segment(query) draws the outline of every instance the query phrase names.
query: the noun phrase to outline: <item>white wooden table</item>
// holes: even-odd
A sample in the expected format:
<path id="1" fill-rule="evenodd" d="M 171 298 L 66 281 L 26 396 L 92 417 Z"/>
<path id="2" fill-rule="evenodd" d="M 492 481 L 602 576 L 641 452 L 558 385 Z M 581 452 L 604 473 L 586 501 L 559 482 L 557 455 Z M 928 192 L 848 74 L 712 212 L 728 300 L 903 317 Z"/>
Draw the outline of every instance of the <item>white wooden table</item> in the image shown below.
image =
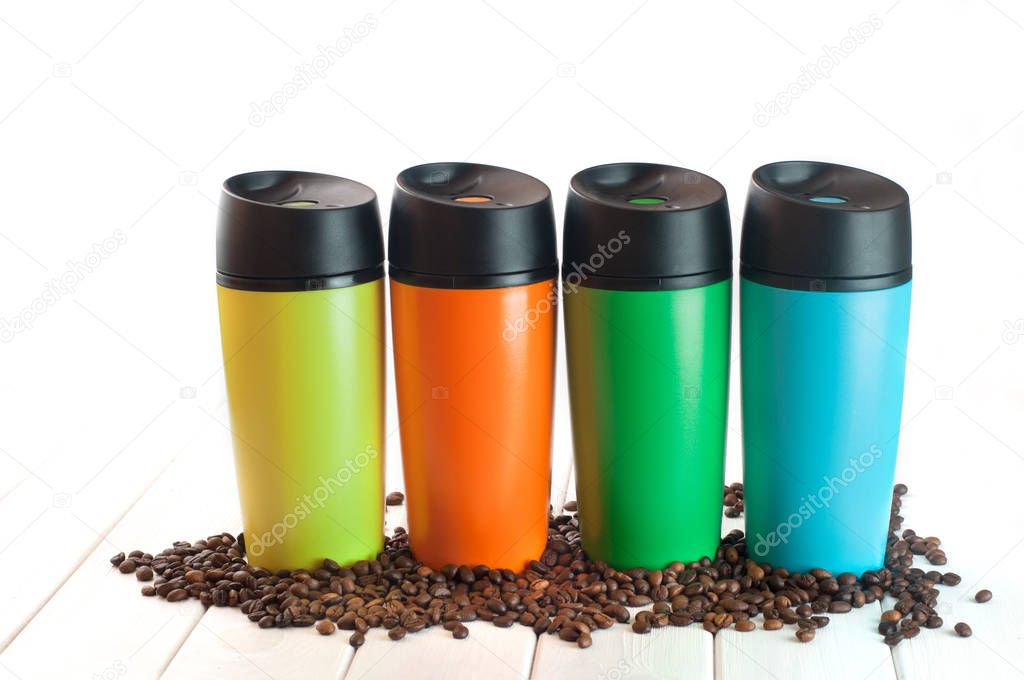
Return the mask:
<path id="1" fill-rule="evenodd" d="M 155 678 L 584 678 L 588 680 L 818 678 L 935 680 L 1024 677 L 1024 281 L 1019 169 L 1024 142 L 1023 91 L 1008 76 L 1022 59 L 1024 8 L 1010 0 L 909 1 L 814 3 L 632 1 L 599 3 L 475 1 L 441 12 L 434 3 L 386 0 L 289 2 L 82 2 L 5 2 L 0 10 L 0 141 L 4 213 L 0 223 L 0 659 L 0 680 Z M 237 611 L 140 597 L 139 582 L 110 568 L 110 555 L 240 528 L 225 409 L 213 274 L 217 195 L 224 177 L 269 166 L 303 168 L 354 177 L 377 189 L 385 217 L 396 171 L 420 162 L 460 158 L 518 168 L 549 182 L 560 213 L 570 175 L 589 164 L 635 159 L 693 167 L 722 179 L 730 194 L 736 246 L 749 174 L 760 163 L 794 157 L 821 158 L 878 170 L 906 185 L 914 210 L 914 298 L 898 479 L 911 487 L 904 506 L 908 527 L 939 537 L 963 584 L 940 598 L 946 625 L 889 650 L 875 631 L 879 605 L 835 617 L 811 644 L 797 644 L 792 631 L 709 634 L 696 626 L 637 636 L 624 627 L 597 633 L 587 651 L 516 626 L 503 631 L 474 621 L 469 639 L 457 642 L 436 628 L 392 644 L 377 630 L 357 652 L 342 634 L 322 637 L 309 630 L 259 630 Z M 297 73 L 365 20 L 374 30 L 268 120 L 253 121 L 252 112 L 284 96 Z M 555 507 L 572 494 L 563 345 L 560 338 L 552 497 Z M 738 366 L 733 363 L 726 480 L 742 479 Z M 402 488 L 397 431 L 387 437 L 388 491 Z M 96 268 L 78 266 L 105 240 L 120 243 Z M 882 27 L 848 53 L 849 34 L 868 21 Z M 837 61 L 827 78 L 809 78 L 807 68 L 825 58 Z M 8 338 L 7 320 L 28 315 L 32 327 Z M 67 278 L 76 285 L 54 302 L 49 282 Z M 950 629 L 959 620 L 970 622 L 975 636 L 959 640 Z M 985 606 L 970 598 L 982 586 L 995 594 Z M 398 423 L 390 375 L 388 422 Z M 391 527 L 404 523 L 402 507 L 387 516 Z M 764 107 L 782 107 L 765 121 L 757 120 Z"/>
<path id="2" fill-rule="evenodd" d="M 548 635 L 537 639 L 528 628 L 498 629 L 484 622 L 471 622 L 469 639 L 459 642 L 437 627 L 393 644 L 382 630 L 373 630 L 358 652 L 347 645 L 347 635 L 318 636 L 310 629 L 260 630 L 234 609 L 212 608 L 206 611 L 194 599 L 178 605 L 139 596 L 139 582 L 110 568 L 109 555 L 138 548 L 154 551 L 179 538 L 194 539 L 219 530 L 238 530 L 239 522 L 228 436 L 217 420 L 225 418 L 223 403 L 199 424 L 199 436 L 165 462 L 139 468 L 134 495 L 111 494 L 107 504 L 86 509 L 57 507 L 49 489 L 29 472 L 14 480 L 0 502 L 0 583 L 4 583 L 0 613 L 0 678 L 334 678 L 686 678 L 822 678 L 865 679 L 1010 678 L 1024 673 L 1024 628 L 1017 617 L 1024 590 L 1016 577 L 1024 565 L 1024 519 L 1010 498 L 999 501 L 1007 514 L 990 518 L 971 479 L 933 470 L 921 475 L 930 480 L 948 480 L 933 489 L 916 482 L 905 501 L 907 524 L 923 532 L 943 534 L 951 568 L 965 576 L 962 587 L 945 590 L 939 609 L 948 626 L 939 632 L 928 631 L 890 651 L 875 631 L 881 607 L 876 604 L 835 617 L 810 645 L 797 643 L 791 631 L 739 633 L 730 629 L 714 637 L 696 625 L 683 629 L 669 627 L 641 637 L 624 626 L 595 634 L 593 647 L 584 651 Z M 906 449 L 937 444 L 931 434 L 944 417 L 939 406 L 930 405 L 906 428 Z M 554 460 L 553 501 L 557 507 L 575 494 L 570 461 L 564 450 Z M 946 446 L 972 445 L 984 455 L 1011 455 L 996 441 L 987 444 L 974 435 L 967 442 L 946 442 Z M 950 627 L 958 620 L 970 621 L 975 633 L 971 639 L 955 638 Z M 992 589 L 996 597 L 986 605 L 975 604 L 970 597 L 981 585 Z M 395 455 L 389 462 L 390 491 L 402 484 Z M 404 507 L 389 509 L 388 526 L 404 524 Z M 998 531 L 1008 539 L 994 550 L 983 547 Z M 742 526 L 742 520 L 726 520 L 724 530 Z M 962 483 L 964 495 L 943 496 Z"/>

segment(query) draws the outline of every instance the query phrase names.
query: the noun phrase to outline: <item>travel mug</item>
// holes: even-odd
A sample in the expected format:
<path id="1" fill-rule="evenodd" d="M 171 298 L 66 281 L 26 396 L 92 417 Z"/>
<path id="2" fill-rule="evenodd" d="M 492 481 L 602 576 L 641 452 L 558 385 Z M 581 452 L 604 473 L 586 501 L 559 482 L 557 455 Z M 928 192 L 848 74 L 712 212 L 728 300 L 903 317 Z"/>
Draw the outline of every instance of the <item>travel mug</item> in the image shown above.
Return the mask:
<path id="1" fill-rule="evenodd" d="M 548 188 L 535 178 L 512 170 L 470 163 L 433 163 L 410 168 L 398 175 L 392 205 L 389 230 L 389 265 L 394 355 L 410 546 L 415 557 L 436 569 L 447 564 L 478 565 L 519 570 L 542 555 L 546 542 L 550 481 L 550 455 L 555 355 L 557 250 L 552 205 Z"/>
<path id="2" fill-rule="evenodd" d="M 871 172 L 828 163 L 799 161 L 768 164 L 753 172 L 744 216 L 741 249 L 741 345 L 745 512 L 749 558 L 797 571 L 818 567 L 837 573 L 873 570 L 883 567 L 899 435 L 909 321 L 911 285 L 911 227 L 908 195 L 898 184 Z"/>
<path id="3" fill-rule="evenodd" d="M 326 557 L 343 564 L 377 557 L 383 541 L 384 370 L 383 275 L 383 239 L 375 193 L 365 185 L 347 179 L 314 173 L 269 171 L 237 175 L 224 182 L 217 234 L 217 279 L 224 368 L 247 556 L 251 562 L 272 570 L 320 567 Z"/>
<path id="4" fill-rule="evenodd" d="M 659 569 L 673 561 L 691 561 L 714 555 L 720 541 L 730 345 L 732 255 L 730 221 L 725 188 L 711 177 L 678 167 L 638 163 L 618 163 L 585 169 L 571 179 L 565 216 L 562 281 L 578 508 L 583 545 L 589 556 L 620 569 L 636 567 Z"/>

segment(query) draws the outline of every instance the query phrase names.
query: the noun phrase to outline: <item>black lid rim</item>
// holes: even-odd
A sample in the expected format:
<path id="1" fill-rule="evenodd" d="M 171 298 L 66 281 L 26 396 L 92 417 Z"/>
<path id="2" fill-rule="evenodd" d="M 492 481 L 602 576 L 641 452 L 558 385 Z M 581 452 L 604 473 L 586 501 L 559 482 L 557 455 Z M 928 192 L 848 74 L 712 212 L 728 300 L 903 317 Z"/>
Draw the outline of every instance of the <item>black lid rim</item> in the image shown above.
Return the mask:
<path id="1" fill-rule="evenodd" d="M 557 237 L 550 190 L 542 181 L 526 173 L 496 166 L 466 162 L 422 163 L 404 170 L 397 175 L 391 206 L 387 258 L 392 278 L 413 285 L 442 288 L 492 288 L 518 285 L 557 276 Z M 479 202 L 458 200 L 470 196 L 485 196 L 488 200 Z"/>
<path id="2" fill-rule="evenodd" d="M 817 161 L 781 161 L 760 166 L 752 173 L 744 211 L 740 249 L 740 271 L 744 277 L 769 285 L 797 290 L 828 291 L 875 290 L 895 286 L 910 280 L 912 269 L 912 233 L 909 195 L 899 184 L 877 173 L 846 165 Z M 839 201 L 815 199 L 837 197 Z"/>
<path id="3" fill-rule="evenodd" d="M 865 292 L 883 290 L 900 286 L 912 280 L 912 267 L 901 271 L 883 275 L 867 277 L 820 277 L 792 275 L 758 269 L 741 263 L 740 270 L 741 277 L 752 282 L 771 287 L 808 292 Z"/>
<path id="4" fill-rule="evenodd" d="M 589 287 L 631 290 L 679 289 L 704 285 L 723 271 L 730 276 L 733 266 L 732 237 L 726 189 L 718 180 L 698 171 L 659 163 L 619 162 L 592 166 L 575 173 L 569 183 L 563 233 L 563 270 L 568 276 L 575 263 L 590 270 L 587 279 L 593 282 Z M 658 203 L 631 203 L 633 199 L 647 197 L 661 199 Z"/>
<path id="5" fill-rule="evenodd" d="M 384 259 L 383 233 L 376 194 L 370 187 L 360 182 L 337 176 L 307 171 L 264 170 L 238 174 L 228 178 L 222 183 L 216 234 L 216 272 L 229 287 L 257 290 L 310 290 L 353 285 L 382 270 Z M 285 204 L 310 200 L 316 205 L 302 206 Z M 254 283 L 266 279 L 266 284 Z"/>
<path id="6" fill-rule="evenodd" d="M 584 275 L 569 266 L 563 266 L 561 278 L 565 286 L 621 291 L 670 291 L 700 288 L 731 279 L 733 275 L 732 266 L 711 271 L 688 275 L 669 277 L 629 277 L 590 275 Z M 582 278 L 575 281 L 570 278 L 574 273 Z"/>
<path id="7" fill-rule="evenodd" d="M 558 264 L 554 262 L 551 266 L 520 272 L 484 275 L 445 275 L 421 273 L 401 269 L 389 263 L 388 274 L 391 279 L 402 284 L 420 287 L 444 289 L 490 289 L 516 287 L 556 279 L 558 272 Z"/>
<path id="8" fill-rule="evenodd" d="M 216 275 L 217 284 L 222 287 L 239 290 L 273 292 L 291 292 L 336 289 L 355 286 L 381 279 L 385 276 L 383 263 L 371 268 L 340 274 L 316 277 L 270 278 L 242 277 L 220 272 Z"/>

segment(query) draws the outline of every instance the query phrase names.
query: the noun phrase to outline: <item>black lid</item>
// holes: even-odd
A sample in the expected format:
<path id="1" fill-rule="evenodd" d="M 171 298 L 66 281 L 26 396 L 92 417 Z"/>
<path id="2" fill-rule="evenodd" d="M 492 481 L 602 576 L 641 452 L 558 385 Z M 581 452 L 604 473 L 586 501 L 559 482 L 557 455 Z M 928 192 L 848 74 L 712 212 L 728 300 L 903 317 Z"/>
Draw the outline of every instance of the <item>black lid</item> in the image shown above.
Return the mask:
<path id="1" fill-rule="evenodd" d="M 672 166 L 642 163 L 617 163 L 593 167 L 579 172 L 572 178 L 566 206 L 563 248 L 563 277 L 567 282 L 586 287 L 627 290 L 683 289 L 706 285 L 729 278 L 732 274 L 732 253 L 730 219 L 725 189 L 719 182 L 701 173 Z"/>
<path id="2" fill-rule="evenodd" d="M 436 288 L 492 288 L 527 284 L 552 278 L 557 274 L 557 252 L 555 226 L 550 191 L 544 183 L 524 173 L 498 167 L 469 163 L 430 163 L 409 168 L 398 175 L 391 208 L 388 251 L 391 278 L 403 283 Z"/>
<path id="3" fill-rule="evenodd" d="M 262 171 L 236 175 L 224 181 L 217 232 L 217 280 L 220 285 L 231 288 L 274 291 L 314 290 L 354 285 L 383 277 L 383 237 L 375 193 L 368 187 L 355 181 L 324 174 L 290 171 Z"/>
<path id="4" fill-rule="evenodd" d="M 770 163 L 755 170 L 752 177 L 743 222 L 741 246 L 741 274 L 750 280 L 782 288 L 817 291 L 858 291 L 884 289 L 911 280 L 911 225 L 909 197 L 903 188 L 889 179 L 867 171 L 830 163 L 806 161 Z"/>

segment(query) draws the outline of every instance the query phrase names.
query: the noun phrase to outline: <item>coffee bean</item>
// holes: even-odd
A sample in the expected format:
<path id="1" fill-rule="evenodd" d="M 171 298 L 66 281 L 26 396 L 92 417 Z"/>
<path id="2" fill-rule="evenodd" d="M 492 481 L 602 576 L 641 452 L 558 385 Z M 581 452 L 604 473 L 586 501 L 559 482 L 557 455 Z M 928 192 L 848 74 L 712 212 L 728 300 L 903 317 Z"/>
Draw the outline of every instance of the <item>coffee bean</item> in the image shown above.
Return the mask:
<path id="1" fill-rule="evenodd" d="M 571 500 L 564 504 L 562 509 L 566 512 L 578 512 L 578 504 L 576 500 Z"/>
<path id="2" fill-rule="evenodd" d="M 326 618 L 317 622 L 315 626 L 316 631 L 322 635 L 329 635 L 334 633 L 336 629 L 336 624 Z"/>
<path id="3" fill-rule="evenodd" d="M 764 621 L 763 626 L 764 630 L 778 630 L 784 627 L 783 622 L 779 619 L 768 619 Z"/>
<path id="4" fill-rule="evenodd" d="M 815 635 L 815 628 L 799 628 L 796 632 L 796 637 L 800 642 L 805 643 L 809 642 L 814 639 Z"/>
<path id="5" fill-rule="evenodd" d="M 650 632 L 652 628 L 651 620 L 647 618 L 641 619 L 637 616 L 632 625 L 633 631 L 638 634 L 645 634 Z"/>
<path id="6" fill-rule="evenodd" d="M 143 565 L 138 567 L 135 571 L 135 575 L 138 581 L 151 581 L 154 577 L 154 572 L 150 566 Z"/>
<path id="7" fill-rule="evenodd" d="M 756 627 L 753 621 L 748 619 L 737 622 L 735 625 L 735 630 L 742 632 L 749 632 L 755 630 Z"/>
<path id="8" fill-rule="evenodd" d="M 578 647 L 582 649 L 589 648 L 592 644 L 592 639 L 590 634 L 585 633 L 580 635 L 576 642 Z"/>
<path id="9" fill-rule="evenodd" d="M 908 491 L 908 486 L 902 483 L 897 483 L 894 487 L 893 491 L 896 496 L 901 496 L 905 495 Z"/>
<path id="10" fill-rule="evenodd" d="M 896 646 L 905 639 L 903 633 L 893 633 L 895 634 L 887 635 L 884 639 L 884 643 L 892 647 Z"/>
<path id="11" fill-rule="evenodd" d="M 117 567 L 126 560 L 126 556 L 124 552 L 121 552 L 110 558 L 110 562 L 113 566 Z"/>
<path id="12" fill-rule="evenodd" d="M 970 637 L 973 632 L 971 628 L 968 624 L 963 622 L 955 623 L 954 630 L 958 636 L 963 637 Z"/>
<path id="13" fill-rule="evenodd" d="M 118 570 L 123 574 L 133 573 L 137 567 L 137 563 L 134 558 L 126 558 L 117 565 Z"/>
<path id="14" fill-rule="evenodd" d="M 457 624 L 452 630 L 452 637 L 456 639 L 464 639 L 469 636 L 469 631 L 468 627 L 462 624 Z"/>
<path id="15" fill-rule="evenodd" d="M 395 491 L 395 492 L 388 493 L 385 499 L 386 506 L 399 506 L 404 503 L 405 497 L 402 492 Z"/>
<path id="16" fill-rule="evenodd" d="M 352 634 L 349 639 L 349 643 L 352 647 L 357 648 L 361 647 L 365 642 L 365 637 L 364 633 L 356 631 Z"/>
<path id="17" fill-rule="evenodd" d="M 166 598 L 168 602 L 176 602 L 181 601 L 189 597 L 189 594 L 187 590 L 180 588 L 178 588 L 171 591 L 167 594 Z"/>
<path id="18" fill-rule="evenodd" d="M 398 626 L 397 627 L 391 628 L 388 632 L 388 636 L 391 640 L 396 641 L 400 640 L 405 637 L 406 633 L 406 629 L 402 627 Z"/>
<path id="19" fill-rule="evenodd" d="M 975 595 L 976 602 L 981 603 L 986 603 L 992 599 L 992 595 L 991 590 L 983 589 L 978 591 Z"/>
<path id="20" fill-rule="evenodd" d="M 896 610 L 888 610 L 881 615 L 881 620 L 889 622 L 898 622 L 902 618 L 902 614 Z"/>
<path id="21" fill-rule="evenodd" d="M 141 592 L 142 596 L 151 597 L 156 595 L 156 589 L 152 586 L 148 585 L 142 587 Z"/>

